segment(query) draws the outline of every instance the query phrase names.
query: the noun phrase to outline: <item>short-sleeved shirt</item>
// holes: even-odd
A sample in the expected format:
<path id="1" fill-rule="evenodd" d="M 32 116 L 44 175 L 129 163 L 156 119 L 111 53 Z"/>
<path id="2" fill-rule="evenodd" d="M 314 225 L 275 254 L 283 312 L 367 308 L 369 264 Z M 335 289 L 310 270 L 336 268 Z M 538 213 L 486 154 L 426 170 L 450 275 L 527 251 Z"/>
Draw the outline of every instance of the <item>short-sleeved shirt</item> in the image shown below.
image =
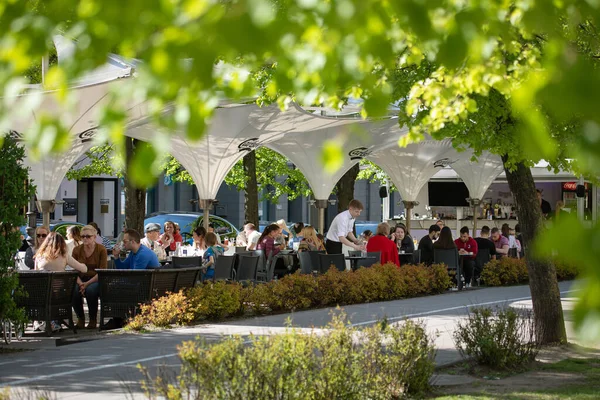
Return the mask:
<path id="1" fill-rule="evenodd" d="M 258 244 L 258 240 L 260 239 L 261 235 L 261 233 L 256 230 L 255 230 L 249 235 L 248 236 L 248 240 L 247 242 L 249 247 L 252 243 L 253 244 L 255 245 L 254 249 L 256 249 L 256 245 Z"/>
<path id="2" fill-rule="evenodd" d="M 211 255 L 214 259 L 214 263 L 208 268 L 210 268 L 214 269 L 216 261 L 216 258 L 224 253 L 224 249 L 222 247 L 218 246 L 210 246 L 204 253 L 202 258 L 203 260 L 203 264 L 205 264 L 209 262 Z"/>
<path id="3" fill-rule="evenodd" d="M 497 241 L 493 241 L 494 245 L 496 249 L 502 249 L 503 246 L 509 246 L 509 241 L 506 237 L 501 235 L 499 239 Z"/>
<path id="4" fill-rule="evenodd" d="M 336 216 L 332 222 L 328 232 L 326 238 L 334 242 L 340 242 L 340 237 L 346 237 L 349 233 L 353 231 L 355 219 L 351 215 L 349 209 Z"/>

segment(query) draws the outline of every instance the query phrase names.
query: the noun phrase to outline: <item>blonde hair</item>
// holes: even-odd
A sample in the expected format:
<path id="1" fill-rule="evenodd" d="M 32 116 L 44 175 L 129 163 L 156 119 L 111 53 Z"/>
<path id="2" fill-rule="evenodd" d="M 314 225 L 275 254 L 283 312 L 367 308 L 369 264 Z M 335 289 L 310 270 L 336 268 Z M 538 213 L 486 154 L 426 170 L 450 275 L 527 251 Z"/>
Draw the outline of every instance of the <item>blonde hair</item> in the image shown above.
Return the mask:
<path id="1" fill-rule="evenodd" d="M 306 225 L 302 231 L 302 237 L 309 242 L 311 242 L 315 244 L 322 244 L 322 242 L 317 235 L 315 228 L 312 226 L 308 225 L 307 227 Z"/>
<path id="2" fill-rule="evenodd" d="M 385 223 L 380 223 L 377 227 L 376 231 L 376 235 L 380 235 L 387 236 L 390 230 L 390 225 L 384 222 Z"/>
<path id="3" fill-rule="evenodd" d="M 81 232 L 82 234 L 86 231 L 87 231 L 95 235 L 97 235 L 97 230 L 91 225 L 86 225 L 81 228 Z"/>
<path id="4" fill-rule="evenodd" d="M 66 243 L 63 237 L 59 234 L 55 232 L 51 232 L 46 239 L 42 244 L 37 252 L 35 257 L 38 259 L 54 260 L 61 256 L 65 257 L 67 253 Z"/>
<path id="5" fill-rule="evenodd" d="M 39 246 L 37 246 L 38 242 L 40 239 L 38 235 L 39 235 L 39 230 L 44 229 L 47 233 L 48 236 L 51 232 L 49 228 L 50 227 L 45 226 L 41 225 L 43 226 L 39 226 L 35 229 L 35 233 L 36 237 L 34 245 L 35 248 L 39 248 Z M 42 242 L 43 244 L 43 241 Z M 41 247 L 41 244 L 40 245 Z"/>

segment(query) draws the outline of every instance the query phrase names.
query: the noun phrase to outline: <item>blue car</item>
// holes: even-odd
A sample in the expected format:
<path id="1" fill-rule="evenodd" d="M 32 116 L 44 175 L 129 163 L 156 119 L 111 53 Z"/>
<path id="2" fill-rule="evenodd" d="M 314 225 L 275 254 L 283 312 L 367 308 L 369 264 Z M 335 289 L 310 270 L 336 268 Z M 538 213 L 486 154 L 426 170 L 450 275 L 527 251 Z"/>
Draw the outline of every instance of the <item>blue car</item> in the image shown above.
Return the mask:
<path id="1" fill-rule="evenodd" d="M 161 227 L 161 233 L 164 233 L 164 223 L 167 221 L 171 221 L 179 225 L 184 242 L 191 244 L 193 241 L 192 232 L 195 226 L 202 225 L 203 221 L 204 215 L 200 213 L 186 212 L 176 212 L 174 213 L 155 213 L 151 214 L 145 219 L 144 224 L 145 225 L 149 223 L 158 223 Z M 223 241 L 225 238 L 232 239 L 236 238 L 239 232 L 235 226 L 223 218 L 213 215 L 209 215 L 209 221 L 215 226 L 215 232 L 219 234 Z"/>

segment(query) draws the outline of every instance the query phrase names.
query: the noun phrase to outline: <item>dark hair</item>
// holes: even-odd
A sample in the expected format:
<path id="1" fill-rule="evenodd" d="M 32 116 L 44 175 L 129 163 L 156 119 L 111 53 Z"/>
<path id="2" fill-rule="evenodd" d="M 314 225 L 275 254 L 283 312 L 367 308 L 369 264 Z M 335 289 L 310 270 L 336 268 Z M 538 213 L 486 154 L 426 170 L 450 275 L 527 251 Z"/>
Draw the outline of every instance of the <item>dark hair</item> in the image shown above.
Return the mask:
<path id="1" fill-rule="evenodd" d="M 509 227 L 508 223 L 504 223 L 501 228 L 502 235 L 508 238 L 509 236 L 510 227 Z"/>
<path id="2" fill-rule="evenodd" d="M 324 242 L 325 240 L 325 238 L 323 234 L 319 233 L 317 233 L 317 239 L 318 237 L 320 241 L 321 239 L 321 242 Z"/>
<path id="3" fill-rule="evenodd" d="M 216 245 L 217 241 L 217 235 L 211 232 L 207 232 L 205 238 L 205 242 L 207 246 L 212 246 Z"/>
<path id="4" fill-rule="evenodd" d="M 465 233 L 469 234 L 469 228 L 467 226 L 463 226 L 460 230 L 460 234 L 464 234 Z"/>
<path id="5" fill-rule="evenodd" d="M 520 226 L 521 225 L 517 224 L 515 226 L 515 231 L 520 233 Z"/>
<path id="6" fill-rule="evenodd" d="M 296 222 L 293 226 L 294 231 L 296 234 L 300 234 L 304 228 L 304 223 L 302 222 Z"/>
<path id="7" fill-rule="evenodd" d="M 540 189 L 536 189 L 536 192 L 542 194 L 542 191 Z"/>
<path id="8" fill-rule="evenodd" d="M 488 236 L 490 232 L 490 228 L 486 225 L 484 225 L 481 229 L 481 234 L 488 234 Z"/>
<path id="9" fill-rule="evenodd" d="M 127 234 L 129 237 L 129 239 L 139 244 L 141 239 L 141 236 L 139 232 L 133 229 L 128 229 L 124 230 L 124 234 Z"/>
<path id="10" fill-rule="evenodd" d="M 438 232 L 442 229 L 436 224 L 432 224 L 434 225 L 431 225 L 429 229 L 429 233 L 436 232 Z"/>
<path id="11" fill-rule="evenodd" d="M 363 210 L 364 208 L 363 204 L 358 200 L 354 199 L 349 202 L 348 208 L 354 208 L 359 210 Z"/>
<path id="12" fill-rule="evenodd" d="M 213 223 L 209 223 L 208 227 L 209 225 L 209 227 L 214 229 L 214 224 Z"/>
<path id="13" fill-rule="evenodd" d="M 262 243 L 263 239 L 272 232 L 281 229 L 277 224 L 271 224 L 267 226 L 262 233 L 258 241 L 258 243 Z"/>
<path id="14" fill-rule="evenodd" d="M 199 226 L 195 228 L 193 232 L 194 233 L 198 236 L 201 237 L 205 237 L 207 233 L 206 229 L 203 226 Z"/>
<path id="15" fill-rule="evenodd" d="M 409 237 L 411 236 L 410 233 L 407 228 L 403 223 L 397 223 L 395 227 L 394 228 L 394 233 L 398 227 L 404 230 L 405 237 Z"/>
<path id="16" fill-rule="evenodd" d="M 499 229 L 496 227 L 495 227 L 491 229 L 491 233 L 493 234 L 499 232 Z"/>
<path id="17" fill-rule="evenodd" d="M 374 233 L 370 230 L 365 230 L 364 232 L 363 230 L 363 235 L 366 236 L 370 236 Z"/>
<path id="18" fill-rule="evenodd" d="M 451 249 L 456 248 L 456 246 L 452 237 L 452 232 L 450 228 L 446 226 L 445 227 L 441 229 L 440 236 L 437 242 L 433 243 L 435 248 L 444 249 Z"/>

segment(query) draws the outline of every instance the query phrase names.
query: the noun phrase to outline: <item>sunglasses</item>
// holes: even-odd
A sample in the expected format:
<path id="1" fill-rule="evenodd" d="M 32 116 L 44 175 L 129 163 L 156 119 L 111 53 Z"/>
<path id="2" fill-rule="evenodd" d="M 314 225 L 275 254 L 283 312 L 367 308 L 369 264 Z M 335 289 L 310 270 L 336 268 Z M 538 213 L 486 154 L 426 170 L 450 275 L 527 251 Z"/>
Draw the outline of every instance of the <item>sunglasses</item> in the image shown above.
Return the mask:
<path id="1" fill-rule="evenodd" d="M 41 238 L 45 238 L 49 235 L 47 234 L 37 234 L 37 237 Z"/>
<path id="2" fill-rule="evenodd" d="M 90 239 L 88 238 L 93 238 L 93 235 L 81 235 L 82 238 L 86 238 Z"/>

